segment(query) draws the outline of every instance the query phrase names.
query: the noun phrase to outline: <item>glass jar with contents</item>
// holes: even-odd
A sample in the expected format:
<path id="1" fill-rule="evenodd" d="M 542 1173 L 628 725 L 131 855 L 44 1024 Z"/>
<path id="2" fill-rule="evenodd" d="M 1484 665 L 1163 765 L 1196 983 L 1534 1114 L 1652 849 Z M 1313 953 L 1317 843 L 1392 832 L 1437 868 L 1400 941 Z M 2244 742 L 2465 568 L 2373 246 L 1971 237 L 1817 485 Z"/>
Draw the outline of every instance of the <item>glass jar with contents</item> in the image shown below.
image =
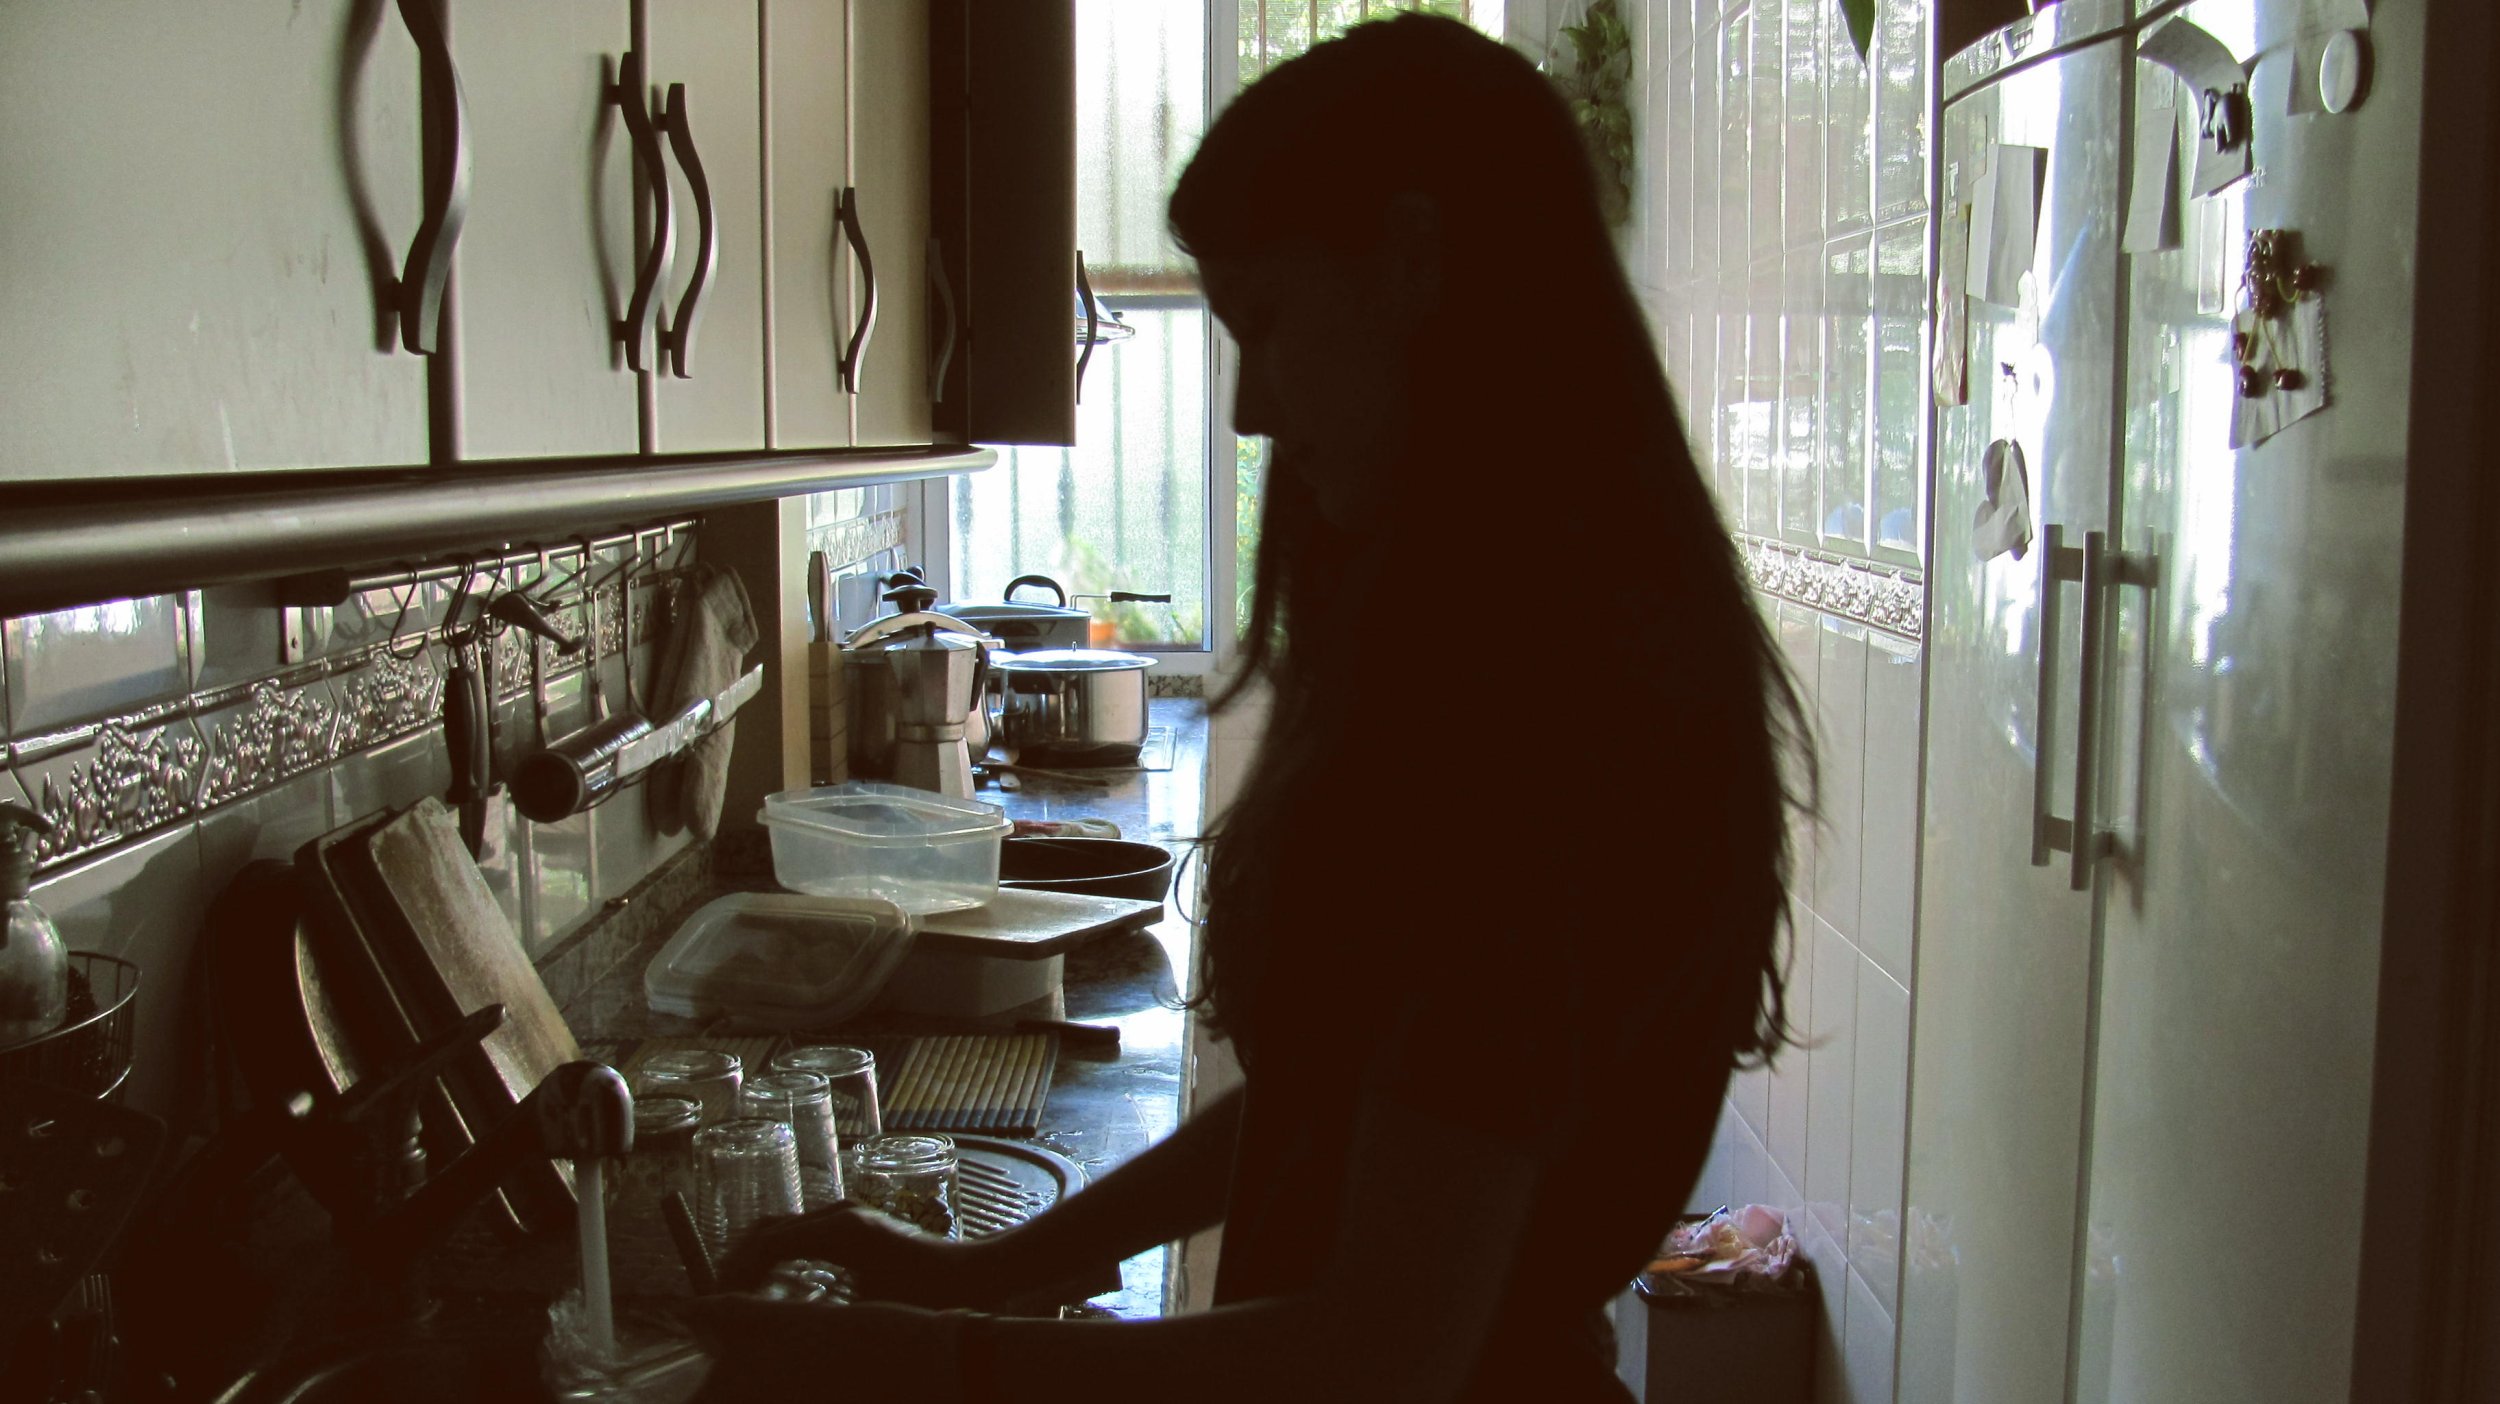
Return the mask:
<path id="1" fill-rule="evenodd" d="M 824 1077 L 828 1082 L 840 1140 L 846 1148 L 853 1148 L 883 1133 L 873 1052 L 865 1049 L 838 1045 L 805 1045 L 786 1050 L 772 1059 L 773 1072 L 809 1072 Z"/>
<path id="2" fill-rule="evenodd" d="M 713 1049 L 687 1048 L 658 1051 L 643 1061 L 636 1074 L 633 1090 L 636 1095 L 689 1097 L 699 1103 L 703 1125 L 709 1125 L 737 1116 L 737 1099 L 742 1081 L 742 1064 L 737 1055 Z"/>
<path id="3" fill-rule="evenodd" d="M 782 1121 L 792 1128 L 800 1161 L 803 1197 L 808 1208 L 820 1207 L 843 1197 L 843 1182 L 834 1112 L 826 1079 L 811 1072 L 771 1072 L 745 1082 L 740 1094 L 741 1115 Z"/>
<path id="4" fill-rule="evenodd" d="M 673 1190 L 691 1195 L 694 1188 L 694 1137 L 702 1122 L 700 1104 L 691 1098 L 657 1095 L 637 1099 L 634 1105 L 634 1145 L 607 1181 L 610 1204 L 622 1203 L 632 1214 L 657 1216 L 662 1196 Z"/>
<path id="5" fill-rule="evenodd" d="M 862 1202 L 940 1237 L 959 1238 L 960 1230 L 955 1209 L 958 1169 L 957 1149 L 950 1137 L 936 1134 L 903 1134 L 876 1137 L 859 1146 L 851 1169 L 850 1193 Z"/>

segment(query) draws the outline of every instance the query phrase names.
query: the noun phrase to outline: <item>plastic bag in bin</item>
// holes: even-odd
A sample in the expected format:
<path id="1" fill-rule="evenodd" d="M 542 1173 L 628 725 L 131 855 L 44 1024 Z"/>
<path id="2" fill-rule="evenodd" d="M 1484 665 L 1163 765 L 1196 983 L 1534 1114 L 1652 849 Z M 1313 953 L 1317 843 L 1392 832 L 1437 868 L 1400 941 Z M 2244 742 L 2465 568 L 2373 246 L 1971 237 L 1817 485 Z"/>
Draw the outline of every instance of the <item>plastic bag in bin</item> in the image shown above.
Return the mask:
<path id="1" fill-rule="evenodd" d="M 1799 1261 L 1798 1245 L 1780 1211 L 1760 1204 L 1721 1210 L 1678 1225 L 1640 1277 L 1640 1288 L 1651 1297 L 1660 1297 L 1793 1287 L 1790 1278 Z"/>

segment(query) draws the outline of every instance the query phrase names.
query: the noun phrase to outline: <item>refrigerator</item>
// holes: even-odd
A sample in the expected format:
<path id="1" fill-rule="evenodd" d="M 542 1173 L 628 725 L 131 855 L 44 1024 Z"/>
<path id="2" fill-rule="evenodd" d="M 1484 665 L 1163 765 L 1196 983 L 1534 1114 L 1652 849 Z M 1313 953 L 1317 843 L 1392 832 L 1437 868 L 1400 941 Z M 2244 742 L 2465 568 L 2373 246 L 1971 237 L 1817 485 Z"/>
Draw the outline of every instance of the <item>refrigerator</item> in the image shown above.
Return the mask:
<path id="1" fill-rule="evenodd" d="M 2319 0 L 2065 0 L 1947 60 L 1941 70 L 1941 208 L 1970 205 L 2006 162 L 2038 162 L 2032 241 L 2011 303 L 1939 296 L 1931 350 L 1967 336 L 1967 402 L 1935 409 L 1921 863 L 1896 1397 L 1917 1404 L 2345 1399 L 2351 1381 L 2388 823 L 2419 186 L 2421 6 L 2384 3 L 2365 38 L 2375 63 L 2370 88 L 2349 111 L 2294 113 L 2294 82 L 2315 82 L 2316 25 L 2342 8 Z M 2250 230 L 2288 229 L 2324 270 L 2327 408 L 2235 449 L 2233 331 Z M 2138 53 L 2150 35 L 2183 16 L 2247 63 L 2251 175 L 2195 196 L 2202 93 Z M 1980 555 L 1990 445 L 2019 447 L 2035 536 L 2024 554 Z M 2168 180 L 2177 229 L 2168 249 L 2141 224 L 2141 183 Z M 2009 237 L 2003 207 L 1964 272 Z M 2138 132 L 2168 124 L 2171 148 Z"/>

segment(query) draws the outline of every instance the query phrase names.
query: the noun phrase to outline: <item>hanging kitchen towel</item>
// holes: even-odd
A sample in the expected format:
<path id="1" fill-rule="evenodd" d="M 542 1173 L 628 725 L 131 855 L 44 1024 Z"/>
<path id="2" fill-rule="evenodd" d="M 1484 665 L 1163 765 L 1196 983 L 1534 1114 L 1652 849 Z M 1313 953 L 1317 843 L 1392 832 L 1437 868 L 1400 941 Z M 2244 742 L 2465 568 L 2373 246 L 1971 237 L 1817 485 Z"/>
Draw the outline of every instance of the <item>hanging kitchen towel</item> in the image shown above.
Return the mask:
<path id="1" fill-rule="evenodd" d="M 740 677 L 745 656 L 758 642 L 758 630 L 745 589 L 736 574 L 701 564 L 689 574 L 654 692 L 660 716 L 671 716 L 694 700 L 715 695 Z M 717 833 L 735 727 L 734 721 L 689 746 L 682 755 L 656 766 L 648 783 L 650 817 L 657 831 L 667 835 L 689 828 L 697 838 L 709 839 Z"/>

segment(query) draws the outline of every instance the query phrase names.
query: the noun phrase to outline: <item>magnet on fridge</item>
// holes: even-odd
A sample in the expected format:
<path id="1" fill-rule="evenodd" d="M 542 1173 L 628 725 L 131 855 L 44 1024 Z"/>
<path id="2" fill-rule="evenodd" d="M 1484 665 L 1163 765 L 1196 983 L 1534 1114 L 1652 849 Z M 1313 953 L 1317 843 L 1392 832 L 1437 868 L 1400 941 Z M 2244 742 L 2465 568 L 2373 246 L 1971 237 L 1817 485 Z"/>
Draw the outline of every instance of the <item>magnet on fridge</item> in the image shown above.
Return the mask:
<path id="1" fill-rule="evenodd" d="M 2321 104 L 2326 112 L 2340 114 L 2357 106 L 2366 93 L 2369 76 L 2369 48 L 2365 34 L 2356 30 L 2344 30 L 2329 36 L 2324 43 L 2318 69 L 2318 91 Z"/>

